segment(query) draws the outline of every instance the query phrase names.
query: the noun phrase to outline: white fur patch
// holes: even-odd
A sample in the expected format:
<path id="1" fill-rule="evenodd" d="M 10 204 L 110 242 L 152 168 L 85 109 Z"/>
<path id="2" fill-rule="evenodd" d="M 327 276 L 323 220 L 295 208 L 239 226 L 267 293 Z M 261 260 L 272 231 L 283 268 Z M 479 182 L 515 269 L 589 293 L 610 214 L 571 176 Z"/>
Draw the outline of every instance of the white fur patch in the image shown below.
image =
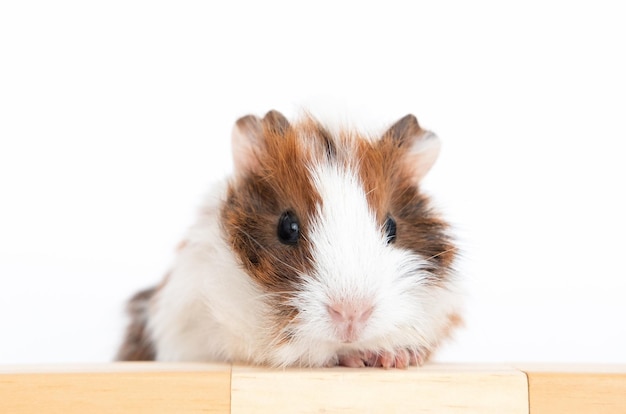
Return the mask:
<path id="1" fill-rule="evenodd" d="M 151 322 L 149 327 L 155 342 L 158 360 L 173 361 L 264 361 L 258 345 L 263 343 L 266 304 L 262 299 L 262 293 L 247 274 L 242 270 L 237 259 L 225 240 L 220 223 L 219 210 L 225 198 L 225 183 L 219 183 L 213 190 L 202 207 L 199 220 L 188 232 L 186 245 L 179 254 L 166 284 L 158 295 L 156 304 L 153 308 Z"/>

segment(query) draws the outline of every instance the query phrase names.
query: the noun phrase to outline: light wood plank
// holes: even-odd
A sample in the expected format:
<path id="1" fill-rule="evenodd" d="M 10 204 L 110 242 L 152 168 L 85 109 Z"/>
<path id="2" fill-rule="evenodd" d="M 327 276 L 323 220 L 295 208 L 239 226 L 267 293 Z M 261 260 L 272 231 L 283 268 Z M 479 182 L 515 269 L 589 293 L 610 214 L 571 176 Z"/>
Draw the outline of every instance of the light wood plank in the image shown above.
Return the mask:
<path id="1" fill-rule="evenodd" d="M 137 363 L 116 363 L 99 366 L 51 367 L 4 367 L 0 372 L 0 412 L 13 414 L 40 413 L 78 414 L 125 413 L 141 414 L 200 413 L 230 413 L 230 366 L 196 364 L 192 365 Z"/>
<path id="2" fill-rule="evenodd" d="M 531 414 L 565 413 L 588 414 L 594 413 L 611 414 L 626 414 L 626 365 L 553 365 L 528 365 L 519 367 L 527 374 L 529 383 L 529 402 Z"/>
<path id="3" fill-rule="evenodd" d="M 528 392 L 526 376 L 521 371 L 505 367 L 461 365 L 428 365 L 424 367 L 405 370 L 360 369 L 337 368 L 311 370 L 303 369 L 272 370 L 235 366 L 232 373 L 231 408 L 233 414 L 254 413 L 415 413 L 461 413 L 528 414 Z"/>
<path id="4" fill-rule="evenodd" d="M 236 366 L 208 364 L 117 363 L 97 365 L 47 366 L 0 366 L 0 413 L 157 413 L 309 413 L 313 412 L 366 413 L 370 412 L 489 413 L 526 413 L 539 414 L 568 412 L 583 413 L 626 413 L 626 365 L 527 365 L 511 367 L 491 365 L 455 365 L 435 364 L 404 370 L 330 368 L 326 369 L 293 369 L 281 370 Z"/>

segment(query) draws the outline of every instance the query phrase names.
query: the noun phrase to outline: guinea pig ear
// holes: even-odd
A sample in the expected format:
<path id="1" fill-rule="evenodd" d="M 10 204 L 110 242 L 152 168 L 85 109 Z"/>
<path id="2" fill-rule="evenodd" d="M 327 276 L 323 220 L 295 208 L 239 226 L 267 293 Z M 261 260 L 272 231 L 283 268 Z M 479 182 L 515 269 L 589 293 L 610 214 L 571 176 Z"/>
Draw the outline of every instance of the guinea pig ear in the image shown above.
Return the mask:
<path id="1" fill-rule="evenodd" d="M 289 122 L 286 117 L 279 112 L 275 110 L 271 110 L 265 115 L 263 119 L 263 123 L 264 127 L 268 130 L 268 132 L 280 135 L 284 135 L 286 133 L 290 126 Z"/>
<path id="2" fill-rule="evenodd" d="M 440 140 L 434 133 L 422 129 L 419 125 L 417 119 L 414 115 L 410 114 L 402 118 L 390 127 L 382 137 L 393 140 L 399 147 L 408 147 L 405 160 L 408 167 L 412 173 L 414 183 L 418 184 L 431 168 L 434 164 L 439 154 L 441 146 Z"/>
<path id="3" fill-rule="evenodd" d="M 278 111 L 270 111 L 261 119 L 253 115 L 247 115 L 237 120 L 233 129 L 231 143 L 234 163 L 236 172 L 240 173 L 254 170 L 259 167 L 259 163 L 258 154 L 264 149 L 267 135 L 285 135 L 290 126 L 287 118 Z"/>
<path id="4" fill-rule="evenodd" d="M 246 172 L 254 169 L 259 165 L 258 154 L 264 144 L 263 128 L 261 119 L 253 115 L 247 115 L 237 120 L 233 128 L 231 140 L 231 144 L 234 164 L 236 172 Z"/>

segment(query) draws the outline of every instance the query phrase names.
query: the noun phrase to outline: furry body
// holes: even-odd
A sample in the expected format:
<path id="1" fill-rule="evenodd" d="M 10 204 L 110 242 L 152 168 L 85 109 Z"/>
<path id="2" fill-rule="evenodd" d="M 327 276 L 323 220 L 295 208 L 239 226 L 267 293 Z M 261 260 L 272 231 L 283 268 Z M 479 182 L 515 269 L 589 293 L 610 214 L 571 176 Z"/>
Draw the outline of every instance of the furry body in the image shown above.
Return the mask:
<path id="1" fill-rule="evenodd" d="M 277 366 L 325 366 L 329 365 L 403 367 L 424 362 L 458 322 L 458 299 L 453 265 L 456 252 L 445 221 L 431 208 L 428 198 L 419 191 L 419 182 L 437 157 L 438 138 L 420 128 L 414 116 L 405 116 L 380 137 L 373 139 L 348 130 L 332 135 L 314 119 L 307 118 L 293 125 L 274 110 L 261 119 L 250 115 L 239 120 L 233 132 L 234 174 L 213 186 L 178 252 L 173 268 L 159 287 L 139 293 L 130 303 L 131 323 L 117 358 L 175 361 L 225 361 Z M 281 222 L 288 227 L 281 234 Z"/>

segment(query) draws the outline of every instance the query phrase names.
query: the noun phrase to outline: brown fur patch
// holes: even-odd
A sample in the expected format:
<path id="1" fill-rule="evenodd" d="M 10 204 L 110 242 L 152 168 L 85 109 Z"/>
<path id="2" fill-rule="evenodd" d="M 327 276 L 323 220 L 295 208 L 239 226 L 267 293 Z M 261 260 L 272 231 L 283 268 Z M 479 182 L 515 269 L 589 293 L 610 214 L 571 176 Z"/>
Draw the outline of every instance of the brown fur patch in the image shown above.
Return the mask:
<path id="1" fill-rule="evenodd" d="M 233 249 L 240 259 L 244 268 L 265 291 L 278 294 L 273 298 L 277 331 L 287 341 L 289 335 L 284 329 L 297 315 L 297 310 L 288 303 L 291 296 L 298 291 L 300 275 L 310 273 L 314 264 L 307 234 L 316 206 L 322 202 L 311 181 L 308 167 L 324 158 L 328 157 L 332 147 L 327 135 L 316 123 L 309 119 L 295 126 L 289 125 L 282 115 L 272 111 L 263 120 L 263 141 L 254 155 L 255 159 L 248 171 L 239 171 L 229 185 L 226 202 L 221 212 L 223 225 Z M 276 233 L 279 219 L 284 212 L 290 212 L 296 216 L 299 222 L 300 238 L 296 245 L 287 245 L 280 242 Z"/>
<path id="2" fill-rule="evenodd" d="M 396 135 L 387 133 L 379 141 L 359 141 L 356 159 L 360 160 L 359 170 L 369 202 L 382 226 L 388 215 L 396 221 L 397 227 L 396 244 L 401 247 L 415 251 L 424 257 L 432 266 L 429 270 L 435 276 L 434 283 L 447 276 L 456 254 L 455 247 L 449 233 L 449 225 L 431 208 L 428 197 L 421 193 L 419 187 L 415 185 L 411 175 L 413 170 L 406 162 L 411 145 Z M 421 136 L 420 130 L 407 128 L 410 132 Z"/>
<path id="3" fill-rule="evenodd" d="M 226 202 L 222 210 L 223 224 L 233 248 L 248 273 L 267 291 L 282 294 L 277 296 L 277 300 L 284 305 L 289 298 L 289 293 L 297 291 L 299 275 L 310 271 L 313 265 L 307 234 L 311 219 L 318 204 L 323 203 L 311 181 L 308 167 L 328 156 L 332 143 L 328 143 L 328 137 L 313 120 L 308 119 L 295 126 L 288 125 L 283 116 L 271 111 L 263 120 L 263 141 L 255 154 L 255 161 L 249 171 L 239 171 L 229 187 Z M 297 245 L 286 245 L 280 242 L 277 236 L 277 227 L 280 216 L 287 211 L 293 213 L 298 219 L 301 236 Z M 290 317 L 294 316 L 293 309 L 285 306 L 279 311 Z"/>
<path id="4" fill-rule="evenodd" d="M 159 288 L 155 287 L 138 292 L 130 299 L 127 305 L 127 311 L 131 319 L 126 331 L 124 339 L 116 357 L 117 361 L 150 361 L 155 359 L 155 352 L 154 347 L 148 335 L 146 327 L 148 316 L 148 307 Z"/>
<path id="5" fill-rule="evenodd" d="M 156 352 L 148 331 L 147 326 L 149 318 L 149 310 L 170 278 L 170 273 L 167 273 L 157 286 L 139 291 L 128 301 L 126 309 L 130 319 L 123 342 L 118 351 L 116 360 L 123 361 L 148 361 L 155 360 L 156 356 Z"/>

